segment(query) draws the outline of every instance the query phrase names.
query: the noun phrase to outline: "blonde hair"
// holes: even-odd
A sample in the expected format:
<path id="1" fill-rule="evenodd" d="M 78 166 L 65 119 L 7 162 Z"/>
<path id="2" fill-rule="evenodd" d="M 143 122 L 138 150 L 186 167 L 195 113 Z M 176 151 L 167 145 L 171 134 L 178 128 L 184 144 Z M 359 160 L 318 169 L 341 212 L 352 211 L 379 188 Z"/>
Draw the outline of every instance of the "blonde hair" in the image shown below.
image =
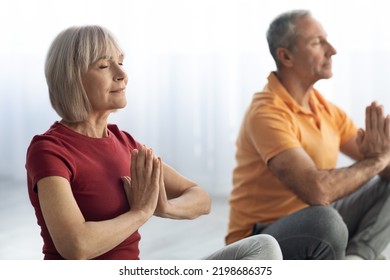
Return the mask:
<path id="1" fill-rule="evenodd" d="M 61 118 L 68 122 L 74 123 L 84 121 L 87 117 L 91 109 L 91 106 L 82 83 L 81 75 L 87 71 L 89 66 L 103 56 L 107 55 L 113 47 L 123 53 L 118 43 L 111 32 L 100 26 L 92 25 L 90 26 L 81 26 L 71 27 L 59 33 L 50 46 L 45 63 L 45 74 L 48 87 L 51 105 Z"/>

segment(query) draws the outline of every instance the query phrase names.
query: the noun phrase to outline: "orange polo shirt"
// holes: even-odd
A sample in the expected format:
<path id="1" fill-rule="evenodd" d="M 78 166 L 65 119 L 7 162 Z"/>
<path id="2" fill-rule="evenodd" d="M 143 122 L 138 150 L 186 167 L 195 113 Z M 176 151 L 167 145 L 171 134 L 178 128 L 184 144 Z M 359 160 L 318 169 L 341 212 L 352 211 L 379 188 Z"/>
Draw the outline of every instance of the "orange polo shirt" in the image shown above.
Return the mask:
<path id="1" fill-rule="evenodd" d="M 268 83 L 262 92 L 255 94 L 243 120 L 236 144 L 237 145 L 236 160 L 237 164 L 233 172 L 233 188 L 230 198 L 230 217 L 226 243 L 229 244 L 250 235 L 255 222 L 271 223 L 280 218 L 308 206 L 278 180 L 269 169 L 267 165 L 268 161 L 285 150 L 299 147 L 304 149 L 319 169 L 335 169 L 341 146 L 357 134 L 357 128 L 348 116 L 339 108 L 326 100 L 314 88 L 310 94 L 309 100 L 312 112 L 300 106 L 285 89 L 273 72 L 268 76 Z M 294 168 L 293 161 L 290 168 Z"/>

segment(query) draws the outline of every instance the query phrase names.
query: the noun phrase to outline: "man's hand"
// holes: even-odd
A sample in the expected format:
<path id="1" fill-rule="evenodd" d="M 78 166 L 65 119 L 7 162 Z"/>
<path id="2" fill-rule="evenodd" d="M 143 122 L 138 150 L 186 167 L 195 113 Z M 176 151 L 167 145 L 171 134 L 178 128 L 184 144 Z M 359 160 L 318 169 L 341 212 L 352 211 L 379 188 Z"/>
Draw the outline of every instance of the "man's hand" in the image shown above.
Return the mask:
<path id="1" fill-rule="evenodd" d="M 360 129 L 357 136 L 356 141 L 360 151 L 364 156 L 366 158 L 376 158 L 382 162 L 384 169 L 390 162 L 390 115 L 384 116 L 384 109 L 382 105 L 378 105 L 375 101 L 371 105 L 366 107 L 366 130 Z"/>

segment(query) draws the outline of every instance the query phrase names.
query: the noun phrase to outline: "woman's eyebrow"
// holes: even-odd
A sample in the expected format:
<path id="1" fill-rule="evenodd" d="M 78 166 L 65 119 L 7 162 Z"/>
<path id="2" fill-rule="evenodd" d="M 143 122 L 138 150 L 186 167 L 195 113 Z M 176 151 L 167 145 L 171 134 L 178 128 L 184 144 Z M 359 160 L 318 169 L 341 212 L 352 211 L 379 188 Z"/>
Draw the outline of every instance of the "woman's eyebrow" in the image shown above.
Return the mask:
<path id="1" fill-rule="evenodd" d="M 113 60 L 113 56 L 108 55 L 104 55 L 100 57 L 96 60 L 98 61 L 99 60 Z M 120 59 L 124 59 L 124 54 L 121 54 L 117 57 Z"/>
<path id="2" fill-rule="evenodd" d="M 106 55 L 104 55 L 100 57 L 99 56 L 97 60 L 108 60 L 112 59 L 112 56 Z"/>

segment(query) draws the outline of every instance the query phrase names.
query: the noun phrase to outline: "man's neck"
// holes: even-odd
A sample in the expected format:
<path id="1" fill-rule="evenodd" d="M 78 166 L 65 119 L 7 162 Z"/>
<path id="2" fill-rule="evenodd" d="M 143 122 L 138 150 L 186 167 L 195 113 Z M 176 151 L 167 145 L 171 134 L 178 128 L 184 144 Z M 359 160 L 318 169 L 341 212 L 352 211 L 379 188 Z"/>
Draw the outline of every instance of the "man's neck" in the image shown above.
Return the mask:
<path id="1" fill-rule="evenodd" d="M 305 108 L 310 110 L 309 99 L 309 95 L 313 88 L 314 83 L 310 82 L 305 82 L 301 77 L 297 76 L 290 72 L 286 73 L 287 72 L 279 70 L 275 73 L 281 83 L 286 89 L 287 91 L 298 104 Z"/>

